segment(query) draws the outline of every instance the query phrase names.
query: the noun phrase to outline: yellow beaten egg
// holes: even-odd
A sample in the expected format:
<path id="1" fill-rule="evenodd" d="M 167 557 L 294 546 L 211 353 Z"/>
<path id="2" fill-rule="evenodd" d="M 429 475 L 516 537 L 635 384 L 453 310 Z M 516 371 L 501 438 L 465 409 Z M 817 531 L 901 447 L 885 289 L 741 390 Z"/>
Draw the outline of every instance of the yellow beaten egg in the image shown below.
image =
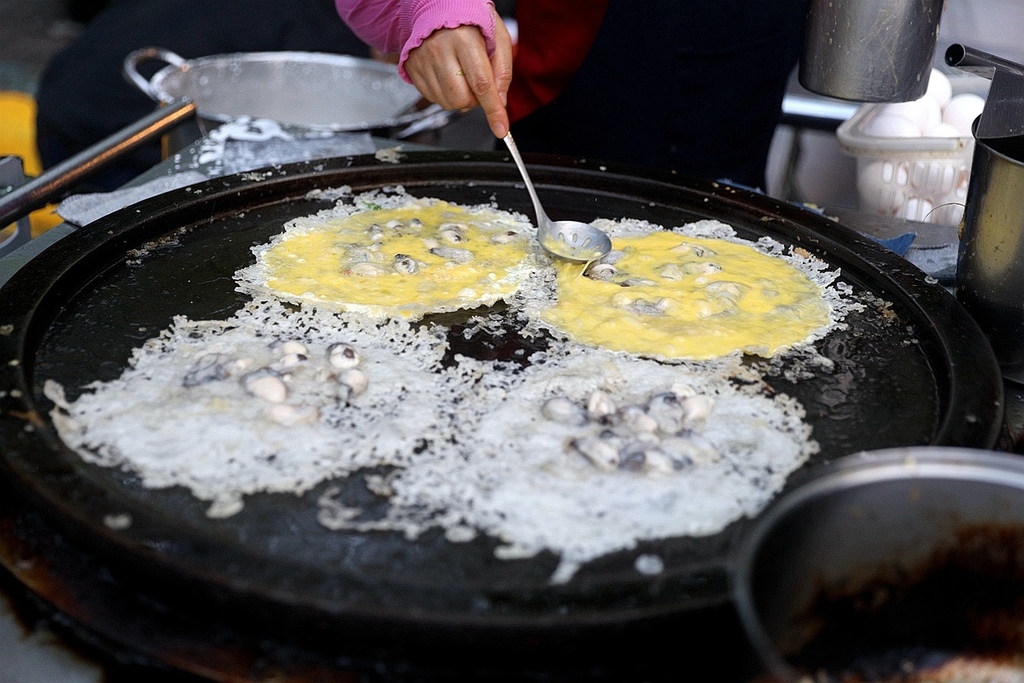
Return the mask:
<path id="1" fill-rule="evenodd" d="M 822 288 L 786 260 L 765 254 L 750 245 L 709 238 L 687 237 L 666 230 L 639 237 L 624 237 L 613 240 L 613 257 L 584 268 L 564 262 L 557 264 L 557 303 L 541 315 L 546 322 L 581 343 L 657 358 L 702 360 L 722 356 L 738 351 L 767 356 L 805 340 L 816 331 L 830 325 L 830 307 L 823 297 Z"/>
<path id="2" fill-rule="evenodd" d="M 311 301 L 379 316 L 395 315 L 407 318 L 494 303 L 511 295 L 532 269 L 527 233 L 530 224 L 515 219 L 511 214 L 484 208 L 471 209 L 436 200 L 413 200 L 402 206 L 360 211 L 344 217 L 317 222 L 314 226 L 287 231 L 260 255 L 267 289 L 287 299 Z"/>

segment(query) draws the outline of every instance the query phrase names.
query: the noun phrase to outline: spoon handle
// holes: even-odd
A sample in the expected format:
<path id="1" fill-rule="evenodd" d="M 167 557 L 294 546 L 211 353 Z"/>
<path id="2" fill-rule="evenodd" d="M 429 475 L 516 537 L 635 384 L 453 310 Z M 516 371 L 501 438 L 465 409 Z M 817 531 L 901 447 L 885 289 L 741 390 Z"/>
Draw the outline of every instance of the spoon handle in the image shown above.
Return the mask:
<path id="1" fill-rule="evenodd" d="M 529 176 L 517 146 L 510 132 L 502 138 L 503 139 L 511 154 L 519 170 L 531 199 L 537 216 L 537 224 L 538 228 L 550 221 L 543 210 L 532 182 Z"/>

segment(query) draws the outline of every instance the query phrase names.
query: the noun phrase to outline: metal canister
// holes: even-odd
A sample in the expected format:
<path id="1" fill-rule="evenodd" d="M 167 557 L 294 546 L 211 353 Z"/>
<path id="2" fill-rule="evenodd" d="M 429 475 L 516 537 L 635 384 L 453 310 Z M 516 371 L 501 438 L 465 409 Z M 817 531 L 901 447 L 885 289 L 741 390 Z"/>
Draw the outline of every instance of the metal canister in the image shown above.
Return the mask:
<path id="1" fill-rule="evenodd" d="M 813 93 L 860 102 L 893 102 L 914 100 L 926 94 L 944 0 L 811 0 L 799 73 L 800 83 Z"/>
<path id="2" fill-rule="evenodd" d="M 979 324 L 988 338 L 1005 377 L 1024 384 L 1024 136 L 976 140 L 955 277 L 955 295 Z"/>

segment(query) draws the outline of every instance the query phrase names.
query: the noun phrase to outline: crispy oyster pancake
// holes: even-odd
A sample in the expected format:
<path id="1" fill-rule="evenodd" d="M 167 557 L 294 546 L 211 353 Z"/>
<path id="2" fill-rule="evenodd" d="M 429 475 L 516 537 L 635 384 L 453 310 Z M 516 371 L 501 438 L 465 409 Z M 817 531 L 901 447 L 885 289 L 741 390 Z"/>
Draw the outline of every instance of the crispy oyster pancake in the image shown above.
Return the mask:
<path id="1" fill-rule="evenodd" d="M 326 309 L 364 313 L 374 318 L 397 317 L 415 320 L 425 315 L 489 305 L 511 296 L 536 265 L 529 236 L 533 228 L 521 217 L 486 206 L 465 207 L 434 199 L 417 199 L 407 195 L 389 196 L 375 194 L 357 196 L 353 203 L 288 222 L 283 233 L 256 249 L 257 263 L 237 274 L 243 291 L 269 295 L 296 303 L 311 303 Z"/>
<path id="2" fill-rule="evenodd" d="M 615 237 L 611 255 L 583 269 L 570 263 L 557 263 L 557 304 L 542 313 L 542 320 L 579 342 L 660 359 L 708 359 L 739 352 L 768 356 L 807 340 L 831 324 L 830 309 L 821 285 L 785 259 L 759 251 L 752 243 L 683 235 L 672 231 L 658 230 L 645 235 Z"/>

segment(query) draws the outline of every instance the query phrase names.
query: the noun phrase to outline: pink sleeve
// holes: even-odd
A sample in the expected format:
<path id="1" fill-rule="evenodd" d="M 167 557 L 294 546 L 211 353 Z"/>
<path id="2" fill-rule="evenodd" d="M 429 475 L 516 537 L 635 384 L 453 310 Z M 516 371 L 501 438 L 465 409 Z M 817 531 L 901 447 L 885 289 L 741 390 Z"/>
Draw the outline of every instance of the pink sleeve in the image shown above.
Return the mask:
<path id="1" fill-rule="evenodd" d="M 482 31 L 489 54 L 494 51 L 494 13 L 490 0 L 334 0 L 339 15 L 362 40 L 384 53 L 400 53 L 399 72 L 405 81 L 410 80 L 403 66 L 410 51 L 416 48 L 434 31 L 443 28 L 454 28 L 464 25 L 477 26 Z"/>

